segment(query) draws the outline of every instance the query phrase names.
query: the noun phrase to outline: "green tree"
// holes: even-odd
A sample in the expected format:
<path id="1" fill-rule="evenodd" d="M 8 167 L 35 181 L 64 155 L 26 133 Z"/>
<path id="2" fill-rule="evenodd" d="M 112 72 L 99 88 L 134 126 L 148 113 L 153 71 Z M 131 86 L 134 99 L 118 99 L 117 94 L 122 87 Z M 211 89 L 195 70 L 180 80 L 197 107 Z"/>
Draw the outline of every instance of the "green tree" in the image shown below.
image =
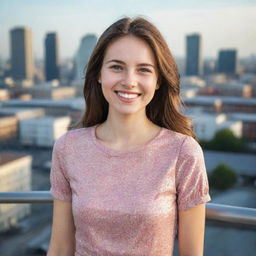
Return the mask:
<path id="1" fill-rule="evenodd" d="M 227 129 L 223 129 L 218 131 L 217 131 L 212 141 L 213 147 L 219 150 L 224 151 L 228 151 L 237 152 L 242 151 L 243 147 L 243 145 L 242 140 L 236 137 L 231 130 Z"/>
<path id="2" fill-rule="evenodd" d="M 241 152 L 245 151 L 245 142 L 241 139 L 235 136 L 233 132 L 231 130 L 227 129 L 224 129 L 217 131 L 213 139 L 209 141 L 200 141 L 201 146 L 205 149 L 216 150 L 224 151 L 237 152 Z"/>
<path id="3" fill-rule="evenodd" d="M 234 186 L 236 182 L 237 178 L 237 176 L 235 170 L 224 164 L 219 164 L 213 171 L 209 178 L 209 182 L 211 187 L 221 190 L 225 190 Z"/>

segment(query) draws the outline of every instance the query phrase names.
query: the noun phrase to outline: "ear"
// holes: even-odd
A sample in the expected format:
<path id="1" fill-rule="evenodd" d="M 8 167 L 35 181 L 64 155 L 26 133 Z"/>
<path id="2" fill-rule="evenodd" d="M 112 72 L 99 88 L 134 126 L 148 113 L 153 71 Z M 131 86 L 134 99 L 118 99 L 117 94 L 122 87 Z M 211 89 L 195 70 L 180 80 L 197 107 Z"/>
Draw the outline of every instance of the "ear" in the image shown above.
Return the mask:
<path id="1" fill-rule="evenodd" d="M 101 75 L 99 73 L 99 76 L 97 80 L 100 85 L 101 83 Z"/>
<path id="2" fill-rule="evenodd" d="M 162 77 L 160 75 L 157 80 L 156 89 L 157 91 L 160 87 L 161 81 L 162 81 Z"/>

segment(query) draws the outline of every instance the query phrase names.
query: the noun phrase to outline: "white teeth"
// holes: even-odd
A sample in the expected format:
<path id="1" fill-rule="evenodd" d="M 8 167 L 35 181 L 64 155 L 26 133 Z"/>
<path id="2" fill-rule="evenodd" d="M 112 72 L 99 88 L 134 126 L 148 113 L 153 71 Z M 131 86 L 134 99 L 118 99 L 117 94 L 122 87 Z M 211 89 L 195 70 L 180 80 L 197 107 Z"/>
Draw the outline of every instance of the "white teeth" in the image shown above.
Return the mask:
<path id="1" fill-rule="evenodd" d="M 130 99 L 135 98 L 139 95 L 137 94 L 129 94 L 118 92 L 117 93 L 118 95 L 125 98 Z"/>

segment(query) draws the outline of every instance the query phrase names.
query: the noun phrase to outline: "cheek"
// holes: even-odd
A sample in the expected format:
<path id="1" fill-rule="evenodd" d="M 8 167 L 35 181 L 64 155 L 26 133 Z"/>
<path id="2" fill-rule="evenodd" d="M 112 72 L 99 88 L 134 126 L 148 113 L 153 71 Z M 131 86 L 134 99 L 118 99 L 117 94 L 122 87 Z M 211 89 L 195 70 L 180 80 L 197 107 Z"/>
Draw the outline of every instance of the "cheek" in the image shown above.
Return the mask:
<path id="1" fill-rule="evenodd" d="M 111 96 L 113 92 L 113 88 L 116 83 L 117 83 L 117 79 L 115 79 L 115 77 L 108 74 L 106 74 L 102 73 L 101 78 L 101 85 L 103 94 L 106 100 L 109 101 L 109 99 L 113 96 Z"/>
<path id="2" fill-rule="evenodd" d="M 104 70 L 101 74 L 101 83 L 103 87 L 111 87 L 117 83 L 118 81 L 118 76 L 109 72 L 105 71 L 104 73 Z"/>
<path id="3" fill-rule="evenodd" d="M 154 78 L 150 78 L 144 81 L 144 89 L 150 94 L 154 94 L 155 91 L 157 87 L 157 80 Z"/>

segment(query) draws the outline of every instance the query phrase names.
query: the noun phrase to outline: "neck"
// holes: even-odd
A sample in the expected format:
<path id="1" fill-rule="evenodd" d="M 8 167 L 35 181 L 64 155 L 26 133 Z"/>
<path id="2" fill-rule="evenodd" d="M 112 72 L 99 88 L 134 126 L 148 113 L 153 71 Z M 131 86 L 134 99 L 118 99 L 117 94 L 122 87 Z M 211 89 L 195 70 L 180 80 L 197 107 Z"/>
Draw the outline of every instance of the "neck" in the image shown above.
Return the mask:
<path id="1" fill-rule="evenodd" d="M 160 129 L 161 128 L 150 121 L 147 117 L 145 113 L 138 115 L 134 116 L 118 115 L 112 116 L 114 115 L 109 114 L 107 119 L 105 122 L 98 126 L 97 131 L 97 136 L 99 139 L 108 143 L 122 145 L 135 145 L 142 144 L 156 136 Z"/>

